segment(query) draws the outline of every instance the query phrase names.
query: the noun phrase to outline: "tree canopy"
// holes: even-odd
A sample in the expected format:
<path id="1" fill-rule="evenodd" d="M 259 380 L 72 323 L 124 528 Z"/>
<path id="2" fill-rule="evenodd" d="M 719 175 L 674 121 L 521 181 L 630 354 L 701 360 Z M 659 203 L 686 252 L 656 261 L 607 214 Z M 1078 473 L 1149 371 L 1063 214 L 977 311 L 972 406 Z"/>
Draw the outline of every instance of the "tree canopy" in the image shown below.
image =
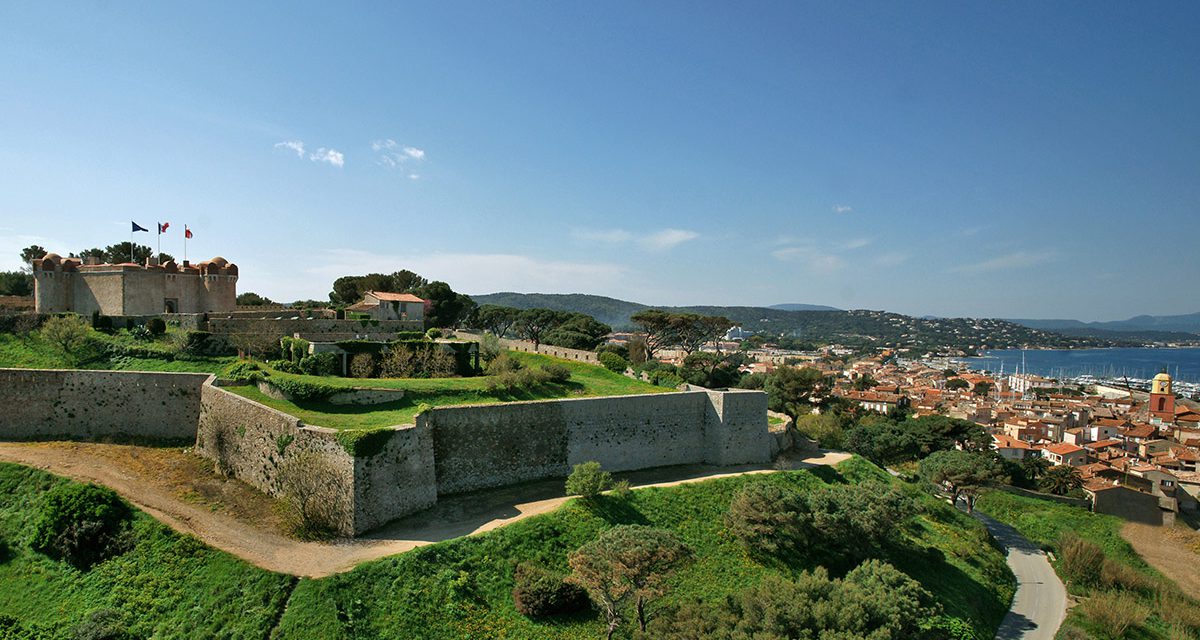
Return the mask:
<path id="1" fill-rule="evenodd" d="M 829 381 L 819 370 L 809 367 L 800 368 L 784 366 L 779 368 L 767 378 L 765 386 L 771 409 L 784 413 L 795 420 L 802 414 L 810 412 L 812 407 L 820 403 L 829 388 Z"/>
<path id="2" fill-rule="evenodd" d="M 656 352 L 664 348 L 678 348 L 687 355 L 699 350 L 704 345 L 720 338 L 735 323 L 723 316 L 709 316 L 693 313 L 677 313 L 654 309 L 648 309 L 632 315 L 630 320 L 645 333 L 645 344 L 648 357 L 652 359 Z"/>
<path id="3" fill-rule="evenodd" d="M 979 490 L 1003 483 L 1004 475 L 999 461 L 993 453 L 947 450 L 933 453 L 920 462 L 920 475 L 936 485 L 943 485 L 950 491 L 952 501 L 956 503 L 960 497 L 965 498 L 968 512 L 972 512 Z"/>

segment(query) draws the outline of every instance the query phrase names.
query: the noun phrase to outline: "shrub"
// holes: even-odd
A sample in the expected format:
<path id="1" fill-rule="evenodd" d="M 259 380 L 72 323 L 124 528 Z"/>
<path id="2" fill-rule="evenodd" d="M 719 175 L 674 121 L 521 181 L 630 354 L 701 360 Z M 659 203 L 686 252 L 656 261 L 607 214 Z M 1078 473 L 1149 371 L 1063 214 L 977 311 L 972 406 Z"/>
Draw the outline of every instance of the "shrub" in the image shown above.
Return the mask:
<path id="1" fill-rule="evenodd" d="M 357 353 L 351 357 L 349 365 L 349 373 L 351 377 L 358 378 L 375 378 L 378 372 L 378 367 L 374 357 L 368 353 Z"/>
<path id="2" fill-rule="evenodd" d="M 602 366 L 611 371 L 624 374 L 629 365 L 628 361 L 618 354 L 608 351 L 599 354 L 599 360 Z"/>
<path id="3" fill-rule="evenodd" d="M 489 363 L 499 356 L 502 350 L 499 338 L 493 334 L 489 333 L 484 333 L 479 340 L 479 354 L 484 363 Z"/>
<path id="4" fill-rule="evenodd" d="M 71 636 L 73 640 L 133 640 L 134 636 L 127 631 L 122 614 L 118 611 L 107 609 L 99 609 L 90 613 L 85 620 L 75 626 L 71 630 Z"/>
<path id="5" fill-rule="evenodd" d="M 163 335 L 166 331 L 166 322 L 161 318 L 155 317 L 149 319 L 145 326 L 152 336 L 158 336 Z"/>
<path id="6" fill-rule="evenodd" d="M 1105 556 L 1104 551 L 1097 545 L 1080 537 L 1072 532 L 1065 532 L 1059 540 L 1060 563 L 1063 574 L 1071 581 L 1084 585 L 1095 585 L 1100 582 Z"/>
<path id="7" fill-rule="evenodd" d="M 301 379 L 284 377 L 272 377 L 270 382 L 294 401 L 317 401 L 322 400 L 342 390 L 341 388 L 328 384 Z"/>
<path id="8" fill-rule="evenodd" d="M 102 315 L 97 311 L 92 314 L 92 326 L 94 330 L 110 333 L 113 329 L 113 321 L 110 316 Z"/>
<path id="9" fill-rule="evenodd" d="M 194 330 L 183 333 L 182 343 L 179 350 L 192 355 L 208 355 L 213 354 L 218 351 L 218 347 L 211 339 L 212 333 L 205 331 L 198 331 Z"/>
<path id="10" fill-rule="evenodd" d="M 78 568 L 84 569 L 124 551 L 127 533 L 133 512 L 124 501 L 112 490 L 92 484 L 64 483 L 47 492 L 34 526 L 31 547 L 50 556 L 64 560 Z"/>
<path id="11" fill-rule="evenodd" d="M 548 364 L 540 367 L 547 375 L 547 381 L 560 384 L 570 381 L 571 375 L 571 371 L 567 366 L 559 364 Z"/>
<path id="12" fill-rule="evenodd" d="M 416 353 L 413 349 L 402 345 L 396 345 L 384 358 L 381 367 L 381 376 L 388 378 L 410 378 L 415 377 L 419 366 Z"/>
<path id="13" fill-rule="evenodd" d="M 280 511 L 286 527 L 297 538 L 308 540 L 328 539 L 336 536 L 339 529 L 340 517 L 338 503 L 341 482 L 337 468 L 326 459 L 314 453 L 305 452 L 288 459 L 280 465 L 277 477 L 282 496 Z"/>
<path id="14" fill-rule="evenodd" d="M 575 465 L 572 472 L 568 477 L 565 484 L 565 490 L 568 495 L 578 495 L 585 498 L 590 498 L 598 495 L 612 485 L 612 477 L 610 473 L 603 471 L 600 464 L 594 461 L 590 461 Z"/>
<path id="15" fill-rule="evenodd" d="M 805 507 L 802 496 L 772 484 L 752 483 L 743 486 L 735 495 L 725 516 L 725 526 L 730 535 L 741 543 L 750 555 L 760 557 L 773 555 L 783 550 L 789 550 L 802 545 L 806 528 Z"/>
<path id="16" fill-rule="evenodd" d="M 1104 591 L 1090 597 L 1080 605 L 1080 609 L 1085 617 L 1097 627 L 1113 638 L 1123 638 L 1129 629 L 1140 626 L 1145 623 L 1150 614 L 1149 609 L 1140 603 L 1131 593 Z"/>
<path id="17" fill-rule="evenodd" d="M 514 573 L 514 587 L 512 593 L 515 607 L 522 615 L 535 618 L 572 613 L 587 609 L 590 605 L 586 591 L 576 585 L 565 581 L 565 576 L 527 563 L 523 563 L 516 566 Z"/>
<path id="18" fill-rule="evenodd" d="M 148 341 L 153 340 L 154 335 L 147 326 L 141 325 L 142 326 L 137 326 L 129 330 L 130 335 L 136 340 L 141 341 Z"/>
<path id="19" fill-rule="evenodd" d="M 226 366 L 221 372 L 220 378 L 234 381 L 245 382 L 255 382 L 264 378 L 263 373 L 260 367 L 256 363 L 249 361 L 238 361 Z"/>
<path id="20" fill-rule="evenodd" d="M 338 355 L 327 352 L 303 356 L 297 363 L 298 368 L 305 374 L 317 376 L 334 376 L 340 374 L 340 359 Z"/>
<path id="21" fill-rule="evenodd" d="M 90 328 L 87 322 L 77 315 L 70 314 L 50 318 L 42 325 L 41 332 L 43 338 L 56 346 L 68 356 L 72 356 L 74 351 L 81 347 L 87 339 Z"/>
<path id="22" fill-rule="evenodd" d="M 440 328 L 432 327 L 425 332 L 425 337 L 430 340 L 435 340 L 443 337 L 443 332 Z"/>
<path id="23" fill-rule="evenodd" d="M 489 362 L 486 372 L 489 375 L 499 375 L 505 373 L 517 372 L 521 368 L 521 364 L 515 359 L 506 353 L 502 353 Z"/>
<path id="24" fill-rule="evenodd" d="M 1148 592 L 1152 592 L 1157 585 L 1153 579 L 1125 564 L 1106 558 L 1102 562 L 1100 573 L 1100 582 L 1111 587 Z"/>

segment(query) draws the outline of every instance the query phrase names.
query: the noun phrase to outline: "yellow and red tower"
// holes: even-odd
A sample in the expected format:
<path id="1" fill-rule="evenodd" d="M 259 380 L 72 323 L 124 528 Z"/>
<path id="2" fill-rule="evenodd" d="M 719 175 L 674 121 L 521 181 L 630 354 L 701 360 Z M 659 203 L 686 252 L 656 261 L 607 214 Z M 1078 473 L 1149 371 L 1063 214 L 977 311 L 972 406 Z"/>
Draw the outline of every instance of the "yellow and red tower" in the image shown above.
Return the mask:
<path id="1" fill-rule="evenodd" d="M 1168 423 L 1173 423 L 1175 416 L 1175 398 L 1172 388 L 1172 377 L 1165 372 L 1161 372 L 1153 378 L 1149 402 L 1149 410 L 1151 422 L 1159 424 Z"/>

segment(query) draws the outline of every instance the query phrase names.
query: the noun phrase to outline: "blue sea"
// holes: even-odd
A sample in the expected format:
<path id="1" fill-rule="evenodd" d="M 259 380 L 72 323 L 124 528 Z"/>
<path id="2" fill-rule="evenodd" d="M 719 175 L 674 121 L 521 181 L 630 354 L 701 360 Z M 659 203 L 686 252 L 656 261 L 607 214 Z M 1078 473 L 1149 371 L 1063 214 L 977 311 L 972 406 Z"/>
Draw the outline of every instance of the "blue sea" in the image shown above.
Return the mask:
<path id="1" fill-rule="evenodd" d="M 1165 368 L 1177 380 L 1183 382 L 1200 382 L 1200 348 L 1112 348 L 1106 349 L 1063 350 L 1000 350 L 986 351 L 982 357 L 962 359 L 973 369 L 999 371 L 1002 363 L 1006 373 L 1015 371 L 1024 356 L 1023 370 L 1039 375 L 1056 378 L 1071 377 L 1088 374 L 1100 377 L 1123 377 L 1149 379 Z"/>

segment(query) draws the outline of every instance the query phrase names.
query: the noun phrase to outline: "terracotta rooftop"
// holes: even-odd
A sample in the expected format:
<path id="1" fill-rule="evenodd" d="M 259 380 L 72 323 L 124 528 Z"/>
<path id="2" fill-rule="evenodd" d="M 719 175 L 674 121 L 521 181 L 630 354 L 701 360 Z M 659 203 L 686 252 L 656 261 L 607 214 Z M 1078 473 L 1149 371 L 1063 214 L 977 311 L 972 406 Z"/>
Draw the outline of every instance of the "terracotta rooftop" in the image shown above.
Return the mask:
<path id="1" fill-rule="evenodd" d="M 366 294 L 368 294 L 382 301 L 387 301 L 423 303 L 424 300 L 412 294 L 406 293 L 397 293 L 370 291 Z"/>
<path id="2" fill-rule="evenodd" d="M 1068 443 L 1060 443 L 1045 448 L 1046 450 L 1057 455 L 1067 455 L 1079 452 L 1084 451 L 1082 448 Z"/>

